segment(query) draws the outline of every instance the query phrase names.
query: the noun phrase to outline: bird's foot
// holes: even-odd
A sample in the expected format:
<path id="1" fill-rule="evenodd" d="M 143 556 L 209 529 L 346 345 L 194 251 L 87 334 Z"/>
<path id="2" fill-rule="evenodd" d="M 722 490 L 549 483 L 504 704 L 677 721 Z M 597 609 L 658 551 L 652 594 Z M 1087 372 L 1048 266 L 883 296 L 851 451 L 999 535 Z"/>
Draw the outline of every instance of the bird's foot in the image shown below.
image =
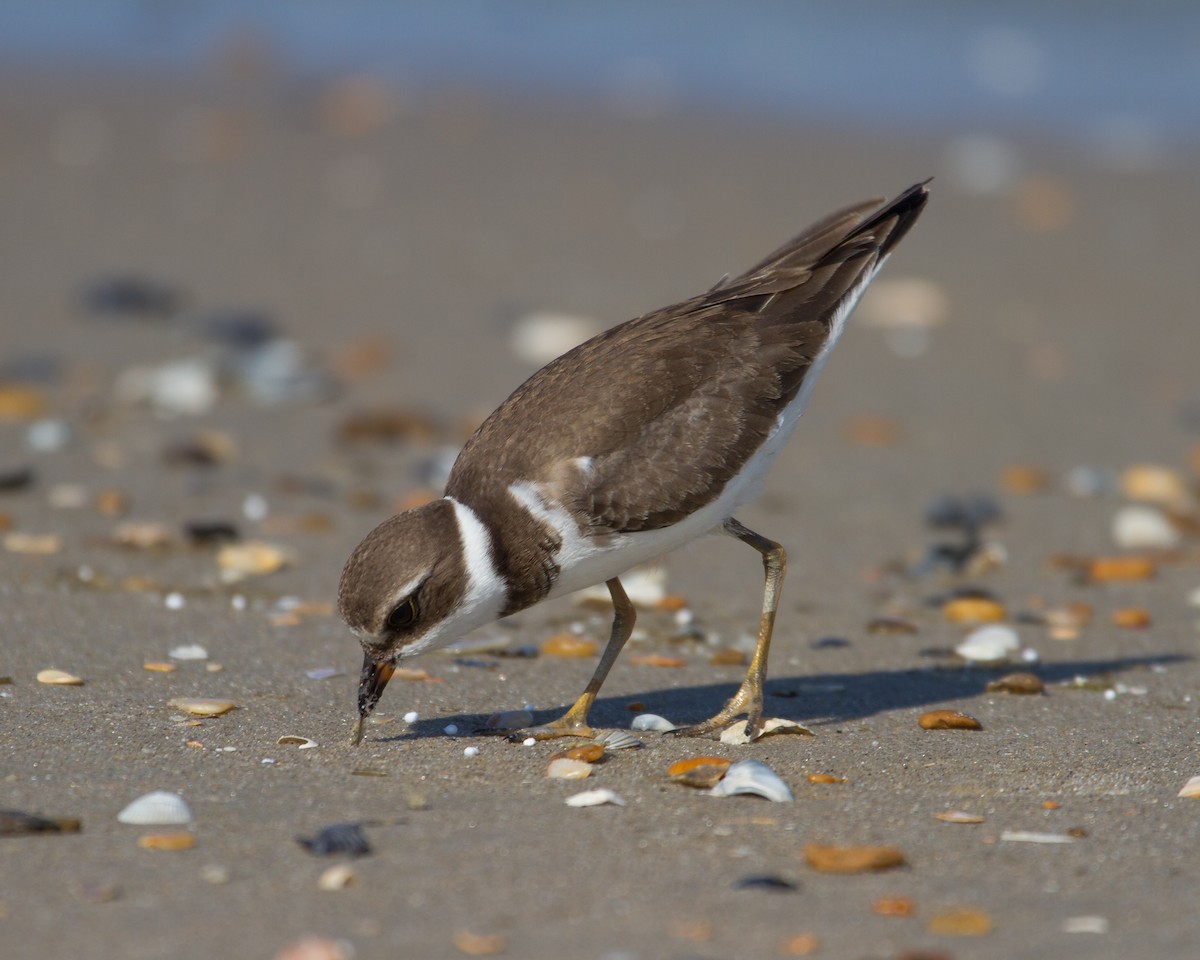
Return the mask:
<path id="1" fill-rule="evenodd" d="M 570 737 L 590 739 L 595 736 L 594 730 L 585 722 L 572 717 L 569 713 L 558 719 L 547 724 L 516 730 L 509 734 L 506 739 L 512 742 L 522 742 L 527 739 L 532 738 L 539 741 Z"/>
<path id="2" fill-rule="evenodd" d="M 763 697 L 760 684 L 747 681 L 716 715 L 706 721 L 671 731 L 671 735 L 685 737 L 705 737 L 718 733 L 731 724 L 743 713 L 747 716 L 746 736 L 752 741 L 761 735 L 764 727 L 763 708 Z"/>

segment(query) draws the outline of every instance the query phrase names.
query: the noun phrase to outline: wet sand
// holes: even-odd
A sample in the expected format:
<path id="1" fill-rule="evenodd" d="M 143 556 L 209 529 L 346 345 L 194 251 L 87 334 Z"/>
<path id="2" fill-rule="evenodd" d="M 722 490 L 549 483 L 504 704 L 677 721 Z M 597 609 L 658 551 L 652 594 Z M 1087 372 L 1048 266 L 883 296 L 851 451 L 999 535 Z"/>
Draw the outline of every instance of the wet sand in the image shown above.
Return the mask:
<path id="1" fill-rule="evenodd" d="M 1024 142 L 1025 172 L 994 194 L 969 193 L 947 167 L 944 138 L 899 138 L 700 117 L 623 118 L 597 108 L 504 103 L 470 92 L 372 107 L 370 97 L 323 110 L 316 84 L 164 84 L 9 76 L 0 88 L 0 307 L 6 376 L 26 379 L 72 436 L 61 450 L 30 451 L 27 420 L 0 421 L 0 469 L 33 468 L 32 485 L 0 494 L 0 512 L 15 532 L 58 535 L 61 548 L 44 556 L 0 550 L 0 777 L 0 807 L 83 819 L 80 834 L 0 838 L 0 938 L 6 958 L 274 956 L 304 933 L 348 941 L 357 958 L 465 956 L 459 933 L 501 936 L 508 957 L 671 958 L 796 956 L 800 934 L 819 938 L 818 957 L 899 957 L 922 950 L 959 958 L 1185 956 L 1196 944 L 1197 801 L 1175 797 L 1197 762 L 1197 540 L 1193 537 L 1147 581 L 1088 585 L 1048 562 L 1056 555 L 1109 553 L 1117 491 L 1081 499 L 1063 490 L 1071 468 L 1090 464 L 1105 478 L 1138 461 L 1168 465 L 1194 485 L 1199 412 L 1194 251 L 1200 192 L 1189 160 L 1137 172 L 1111 170 L 1069 149 Z M 703 290 L 833 208 L 935 175 L 930 206 L 883 276 L 925 278 L 948 297 L 949 313 L 919 357 L 898 356 L 881 330 L 854 323 L 826 370 L 809 413 L 744 522 L 786 545 L 791 561 L 773 652 L 767 711 L 810 724 L 817 737 L 776 737 L 743 747 L 648 736 L 645 749 L 612 754 L 583 784 L 543 778 L 553 743 L 527 747 L 474 733 L 493 712 L 533 704 L 541 721 L 575 698 L 591 669 L 590 660 L 432 655 L 415 661 L 435 682 L 392 682 L 362 748 L 349 748 L 360 651 L 329 607 L 348 550 L 406 494 L 422 486 L 421 466 L 534 369 L 510 349 L 512 323 L 535 310 L 563 311 L 605 326 Z M 213 350 L 179 320 L 104 318 L 79 309 L 82 282 L 130 272 L 186 291 L 188 316 L 216 308 L 263 309 L 341 384 L 335 396 L 265 405 L 233 392 L 199 416 L 166 419 L 117 397 L 122 372 Z M 1051 639 L 1044 624 L 1017 625 L 1049 690 L 1042 698 L 984 692 L 996 674 L 942 656 L 964 633 L 926 600 L 964 584 L 991 590 L 1013 613 L 1089 603 L 1094 617 L 1075 640 Z M 682 669 L 618 662 L 592 718 L 601 727 L 628 727 L 632 702 L 681 723 L 709 716 L 738 683 L 740 668 L 708 665 L 709 646 L 669 641 L 670 617 L 644 614 L 647 636 L 630 650 L 681 657 Z M 725 647 L 753 629 L 761 596 L 758 559 L 734 542 L 709 538 L 663 561 L 669 585 Z M 1008 562 L 979 576 L 889 573 L 939 539 L 922 514 L 940 494 L 995 494 L 1006 520 L 988 531 Z M 177 538 L 183 522 L 217 518 L 293 552 L 290 568 L 234 586 L 219 584 L 212 548 L 115 549 L 109 538 L 128 519 L 161 523 Z M 710 797 L 666 781 L 671 762 L 703 753 L 765 761 L 793 787 L 795 803 Z M 116 812 L 152 788 L 181 792 L 196 813 L 193 850 L 147 852 Z M 400 819 L 367 831 L 374 853 L 353 862 L 357 882 L 341 892 L 316 888 L 325 867 L 293 839 L 335 821 Z M 832 877 L 805 866 L 808 842 L 897 845 L 908 865 L 888 872 Z M 336 432 L 351 413 L 380 406 L 429 417 L 432 439 L 346 447 Z M 599 640 L 604 627 L 566 600 L 527 612 L 499 631 L 533 646 L 574 620 Z M 231 436 L 237 452 L 214 468 L 166 465 L 163 451 L 203 427 Z M 167 701 L 178 696 L 228 697 L 239 709 L 187 727 Z M 987 916 L 990 933 L 959 937 L 930 931 L 936 916 L 959 906 Z M 182 643 L 201 643 L 222 671 L 191 661 L 166 674 L 142 669 Z M 982 732 L 920 730 L 920 713 L 959 708 L 982 721 Z M 1027 496 L 1001 489 L 1002 472 L 1015 463 L 1040 467 L 1050 486 Z M 572 810 L 562 800 L 588 786 L 615 789 L 627 806 Z M 799 892 L 733 888 L 739 878 L 769 873 L 796 883 Z M 1111 624 L 1113 610 L 1144 606 L 1153 623 L 1137 631 Z M 1001 841 L 1004 830 L 1075 835 L 1063 845 Z M 83 687 L 48 687 L 33 678 L 50 666 L 83 676 Z M 868 622 L 886 614 L 911 620 L 915 634 L 869 633 Z M 92 498 L 111 489 L 128 499 L 123 517 L 98 512 Z M 979 825 L 944 824 L 933 815 L 952 808 L 983 815 Z M 879 897 L 911 899 L 910 917 L 879 915 Z M 1077 917 L 1104 917 L 1105 933 L 1064 931 Z M 282 596 L 316 605 L 290 618 L 272 605 Z M 83 507 L 63 508 L 63 485 L 83 488 Z M 249 495 L 266 498 L 266 519 L 244 516 Z M 320 744 L 304 752 L 276 741 L 291 733 Z M 326 666 L 343 675 L 314 681 L 305 672 Z"/>

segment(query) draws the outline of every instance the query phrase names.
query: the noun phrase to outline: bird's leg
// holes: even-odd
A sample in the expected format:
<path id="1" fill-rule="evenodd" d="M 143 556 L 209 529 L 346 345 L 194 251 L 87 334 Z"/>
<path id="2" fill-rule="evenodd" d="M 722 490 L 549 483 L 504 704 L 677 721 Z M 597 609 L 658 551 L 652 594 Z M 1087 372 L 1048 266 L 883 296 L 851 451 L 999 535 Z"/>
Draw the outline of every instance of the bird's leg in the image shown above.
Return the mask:
<path id="1" fill-rule="evenodd" d="M 748 544 L 761 554 L 765 572 L 765 584 L 762 610 L 755 652 L 745 678 L 737 691 L 720 712 L 707 721 L 675 731 L 678 736 L 698 736 L 711 734 L 725 727 L 743 712 L 747 715 L 746 735 L 752 740 L 761 734 L 763 723 L 763 684 L 765 680 L 769 648 L 783 579 L 786 571 L 786 554 L 782 546 L 746 528 L 732 517 L 722 525 L 725 532 Z"/>
<path id="2" fill-rule="evenodd" d="M 614 617 L 609 641 L 584 692 L 564 715 L 551 723 L 520 731 L 509 738 L 532 737 L 540 740 L 568 736 L 592 737 L 593 733 L 587 722 L 589 712 L 606 677 L 632 632 L 636 618 L 635 610 L 617 577 L 606 581 L 614 606 Z"/>

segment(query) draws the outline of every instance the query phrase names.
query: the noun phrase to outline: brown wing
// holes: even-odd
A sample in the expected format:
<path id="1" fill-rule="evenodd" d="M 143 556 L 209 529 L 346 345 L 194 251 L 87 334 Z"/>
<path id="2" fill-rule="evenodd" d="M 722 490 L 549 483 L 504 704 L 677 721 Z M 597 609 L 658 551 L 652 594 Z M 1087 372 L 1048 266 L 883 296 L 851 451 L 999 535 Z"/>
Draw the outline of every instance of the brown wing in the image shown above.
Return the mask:
<path id="1" fill-rule="evenodd" d="M 723 282 L 704 295 L 621 324 L 564 354 L 533 375 L 499 407 L 468 442 L 451 472 L 446 494 L 471 500 L 470 493 L 530 478 L 549 483 L 600 532 L 644 531 L 668 525 L 711 501 L 765 439 L 780 412 L 795 394 L 830 333 L 832 316 L 851 290 L 907 232 L 925 204 L 928 192 L 919 184 L 881 208 L 874 200 L 829 216 L 741 276 Z M 566 463 L 583 456 L 592 458 L 590 478 L 563 469 Z"/>

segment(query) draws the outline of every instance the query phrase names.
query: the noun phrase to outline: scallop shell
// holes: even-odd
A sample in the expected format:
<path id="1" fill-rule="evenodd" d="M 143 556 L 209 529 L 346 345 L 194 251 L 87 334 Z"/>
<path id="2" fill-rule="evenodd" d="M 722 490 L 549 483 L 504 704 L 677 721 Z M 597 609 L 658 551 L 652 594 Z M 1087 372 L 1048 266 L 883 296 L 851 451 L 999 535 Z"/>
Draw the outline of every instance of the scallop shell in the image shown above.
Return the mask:
<path id="1" fill-rule="evenodd" d="M 658 715 L 646 713 L 636 716 L 631 723 L 631 729 L 639 731 L 668 732 L 678 729 L 678 727 L 665 718 Z"/>
<path id="2" fill-rule="evenodd" d="M 117 818 L 120 823 L 139 825 L 172 825 L 187 824 L 193 821 L 193 814 L 186 802 L 177 794 L 160 790 L 149 793 L 137 798 L 120 811 Z"/>
<path id="3" fill-rule="evenodd" d="M 721 781 L 709 791 L 710 795 L 725 797 L 740 794 L 754 794 L 775 802 L 790 802 L 794 800 L 792 792 L 786 783 L 772 770 L 764 764 L 755 760 L 744 760 L 732 764 Z"/>
<path id="4" fill-rule="evenodd" d="M 626 806 L 625 800 L 609 788 L 600 788 L 587 791 L 569 797 L 564 801 L 568 805 L 574 807 L 584 807 L 608 804 L 620 806 Z"/>
<path id="5" fill-rule="evenodd" d="M 611 751 L 644 747 L 642 740 L 628 731 L 622 730 L 610 730 L 594 738 L 593 743 L 598 744 Z"/>

